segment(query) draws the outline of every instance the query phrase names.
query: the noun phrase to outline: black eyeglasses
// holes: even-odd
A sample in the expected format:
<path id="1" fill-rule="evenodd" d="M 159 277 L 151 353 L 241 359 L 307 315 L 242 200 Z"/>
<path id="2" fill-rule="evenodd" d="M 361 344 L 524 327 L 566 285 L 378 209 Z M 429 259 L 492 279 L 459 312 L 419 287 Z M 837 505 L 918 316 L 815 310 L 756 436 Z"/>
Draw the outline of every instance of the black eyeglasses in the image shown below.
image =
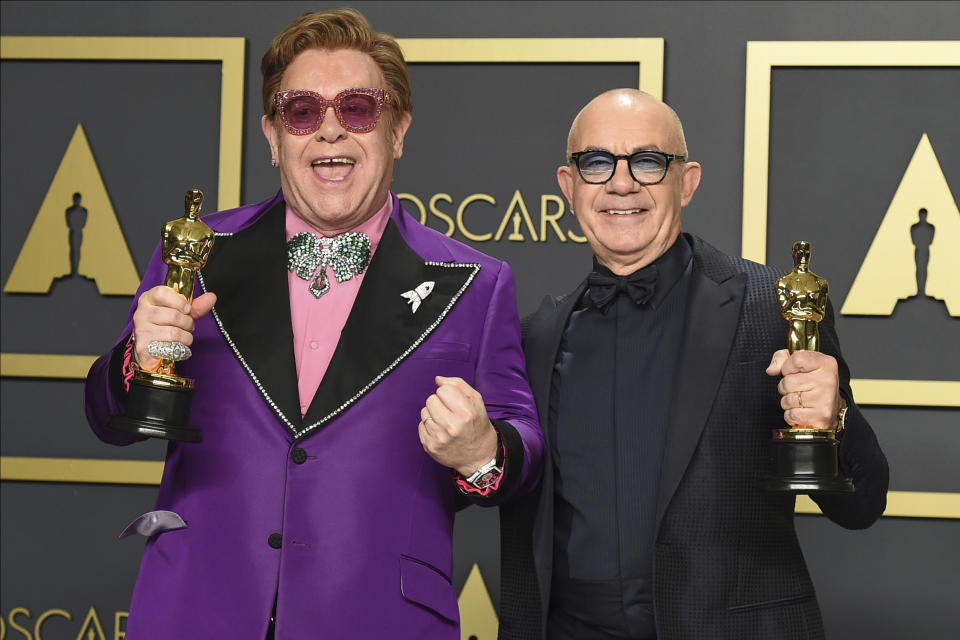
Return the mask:
<path id="1" fill-rule="evenodd" d="M 627 155 L 615 155 L 605 150 L 589 150 L 572 153 L 569 160 L 575 164 L 582 179 L 589 184 L 603 184 L 611 180 L 616 170 L 617 163 L 622 159 L 627 161 L 630 174 L 635 181 L 642 185 L 651 185 L 660 183 L 665 177 L 669 164 L 673 160 L 684 161 L 686 156 L 651 150 L 643 150 Z"/>

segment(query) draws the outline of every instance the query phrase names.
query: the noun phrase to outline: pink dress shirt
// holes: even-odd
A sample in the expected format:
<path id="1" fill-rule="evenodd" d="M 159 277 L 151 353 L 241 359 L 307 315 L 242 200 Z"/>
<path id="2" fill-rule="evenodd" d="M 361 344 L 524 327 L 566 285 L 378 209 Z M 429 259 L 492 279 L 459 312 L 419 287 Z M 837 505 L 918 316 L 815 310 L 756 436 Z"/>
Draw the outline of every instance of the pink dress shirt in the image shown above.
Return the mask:
<path id="1" fill-rule="evenodd" d="M 342 283 L 337 283 L 331 268 L 327 272 L 330 282 L 330 290 L 317 300 L 308 290 L 310 281 L 301 279 L 293 272 L 288 272 L 288 280 L 293 336 L 301 415 L 305 415 L 327 369 L 366 272 Z M 367 233 L 371 242 L 371 260 L 392 213 L 391 200 L 388 196 L 383 207 L 365 222 L 349 231 Z M 288 241 L 296 233 L 307 232 L 322 236 L 317 230 L 293 212 L 287 204 L 286 211 L 286 237 Z"/>

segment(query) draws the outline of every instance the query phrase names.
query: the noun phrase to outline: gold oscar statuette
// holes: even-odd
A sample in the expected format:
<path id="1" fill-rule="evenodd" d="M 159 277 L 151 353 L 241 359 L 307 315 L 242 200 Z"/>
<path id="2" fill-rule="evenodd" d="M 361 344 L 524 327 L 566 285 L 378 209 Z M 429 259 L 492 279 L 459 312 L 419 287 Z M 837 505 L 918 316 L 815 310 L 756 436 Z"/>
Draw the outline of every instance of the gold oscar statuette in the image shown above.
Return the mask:
<path id="1" fill-rule="evenodd" d="M 194 383 L 192 379 L 175 375 L 174 362 L 189 358 L 189 349 L 179 343 L 156 343 L 159 362 L 150 370 L 138 369 L 131 381 L 125 414 L 113 416 L 108 424 L 110 428 L 145 436 L 187 442 L 200 442 L 201 432 L 188 424 Z M 164 284 L 182 295 L 189 301 L 193 301 L 194 285 L 197 272 L 205 265 L 214 241 L 214 231 L 198 217 L 204 195 L 198 188 L 186 191 L 184 216 L 165 223 L 161 233 L 163 259 L 168 268 Z"/>
<path id="2" fill-rule="evenodd" d="M 838 464 L 839 443 L 834 429 L 816 429 L 809 425 L 774 429 L 772 447 L 772 475 L 764 482 L 767 490 L 805 493 L 826 491 L 847 492 L 855 490 L 852 481 L 840 475 Z M 799 350 L 820 351 L 819 323 L 825 316 L 829 291 L 827 281 L 810 270 L 811 245 L 803 240 L 793 244 L 792 252 L 794 269 L 776 282 L 776 293 L 782 315 L 789 322 L 788 349 L 791 354 Z"/>

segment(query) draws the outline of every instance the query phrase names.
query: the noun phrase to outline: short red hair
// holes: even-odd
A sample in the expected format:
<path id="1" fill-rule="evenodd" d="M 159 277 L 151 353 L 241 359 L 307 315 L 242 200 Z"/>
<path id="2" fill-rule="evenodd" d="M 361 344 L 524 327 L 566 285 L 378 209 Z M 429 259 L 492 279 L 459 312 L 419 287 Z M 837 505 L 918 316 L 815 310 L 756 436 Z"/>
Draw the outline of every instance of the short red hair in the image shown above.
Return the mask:
<path id="1" fill-rule="evenodd" d="M 363 15 L 353 9 L 344 8 L 327 11 L 307 13 L 292 22 L 274 38 L 261 62 L 263 111 L 270 118 L 275 117 L 274 94 L 279 91 L 283 73 L 296 56 L 303 51 L 316 48 L 329 50 L 350 49 L 369 55 L 380 69 L 391 97 L 390 103 L 399 113 L 412 112 L 410 81 L 408 69 L 401 48 L 392 36 L 374 31 Z"/>

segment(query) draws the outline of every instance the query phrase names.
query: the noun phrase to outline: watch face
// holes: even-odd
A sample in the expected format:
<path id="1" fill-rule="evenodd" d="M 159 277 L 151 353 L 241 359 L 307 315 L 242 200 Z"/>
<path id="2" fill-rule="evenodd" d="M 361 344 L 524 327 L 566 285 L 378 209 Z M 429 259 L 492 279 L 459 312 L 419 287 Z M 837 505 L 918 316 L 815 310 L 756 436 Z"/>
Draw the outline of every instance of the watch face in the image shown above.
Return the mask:
<path id="1" fill-rule="evenodd" d="M 477 489 L 486 489 L 497 481 L 500 476 L 501 472 L 499 469 L 493 469 L 483 474 L 472 483 Z"/>

